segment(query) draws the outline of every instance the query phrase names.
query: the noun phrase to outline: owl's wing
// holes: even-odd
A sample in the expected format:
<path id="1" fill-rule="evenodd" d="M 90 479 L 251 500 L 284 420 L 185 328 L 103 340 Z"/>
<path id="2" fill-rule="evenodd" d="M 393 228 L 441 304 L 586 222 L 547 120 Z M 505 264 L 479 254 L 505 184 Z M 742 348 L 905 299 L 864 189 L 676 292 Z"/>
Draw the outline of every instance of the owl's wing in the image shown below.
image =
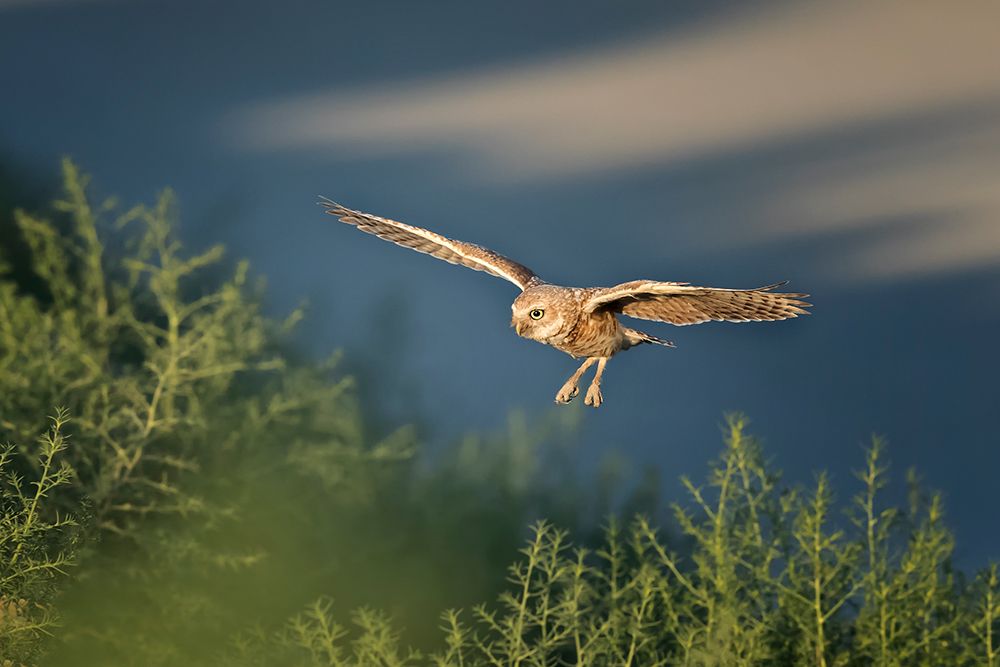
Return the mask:
<path id="1" fill-rule="evenodd" d="M 584 305 L 584 310 L 591 312 L 602 309 L 621 313 L 634 318 L 686 325 L 712 321 L 738 322 L 780 320 L 796 317 L 801 314 L 808 314 L 806 308 L 812 305 L 802 300 L 808 294 L 792 293 L 777 293 L 770 291 L 787 283 L 783 282 L 748 290 L 739 290 L 693 286 L 689 284 L 638 280 L 596 291 Z"/>
<path id="2" fill-rule="evenodd" d="M 362 231 L 422 253 L 428 254 L 448 262 L 488 273 L 507 280 L 519 287 L 522 291 L 531 285 L 541 282 L 534 272 L 521 264 L 488 249 L 474 244 L 450 239 L 425 229 L 350 209 L 325 198 L 321 198 L 320 205 L 325 207 L 327 213 L 336 216 L 343 222 L 354 226 Z"/>

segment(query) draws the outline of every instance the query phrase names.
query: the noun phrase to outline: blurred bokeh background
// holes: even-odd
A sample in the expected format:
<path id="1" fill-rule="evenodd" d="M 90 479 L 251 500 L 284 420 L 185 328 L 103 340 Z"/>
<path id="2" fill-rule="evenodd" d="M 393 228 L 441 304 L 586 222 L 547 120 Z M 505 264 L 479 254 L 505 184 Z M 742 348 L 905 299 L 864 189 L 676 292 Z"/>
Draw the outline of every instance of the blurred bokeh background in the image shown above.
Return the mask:
<path id="1" fill-rule="evenodd" d="M 605 378 L 606 404 L 596 413 L 577 409 L 575 461 L 586 471 L 612 450 L 631 460 L 633 476 L 653 467 L 663 471 L 664 496 L 679 496 L 678 475 L 698 475 L 716 449 L 722 412 L 744 410 L 788 479 L 808 481 L 816 468 L 830 469 L 836 489 L 846 489 L 871 433 L 887 436 L 894 469 L 918 468 L 929 487 L 941 489 L 958 538 L 958 562 L 977 567 L 1000 552 L 994 484 L 1000 463 L 997 380 L 1000 368 L 1000 4 L 984 2 L 691 3 L 533 2 L 372 2 L 172 0 L 0 0 L 0 161 L 8 181 L 26 184 L 12 202 L 49 191 L 59 156 L 69 155 L 93 175 L 96 191 L 146 201 L 167 184 L 179 194 L 184 240 L 196 249 L 221 242 L 268 278 L 267 307 L 276 314 L 309 300 L 299 342 L 311 355 L 342 347 L 365 396 L 376 397 L 386 431 L 414 422 L 433 451 L 471 431 L 501 431 L 516 408 L 539 420 L 554 410 L 551 397 L 574 367 L 569 357 L 517 338 L 508 327 L 511 285 L 384 244 L 331 221 L 315 205 L 316 195 L 492 247 L 562 285 L 605 285 L 640 277 L 747 288 L 786 279 L 815 303 L 814 316 L 783 323 L 646 328 L 677 343 L 677 350 L 639 349 L 614 360 Z"/>

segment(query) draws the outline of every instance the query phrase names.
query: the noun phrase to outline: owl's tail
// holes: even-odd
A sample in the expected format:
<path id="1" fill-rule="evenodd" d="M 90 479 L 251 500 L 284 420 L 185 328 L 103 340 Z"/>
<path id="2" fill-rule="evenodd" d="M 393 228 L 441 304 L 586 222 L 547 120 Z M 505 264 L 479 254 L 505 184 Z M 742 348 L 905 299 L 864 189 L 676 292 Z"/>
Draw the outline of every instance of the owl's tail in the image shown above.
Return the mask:
<path id="1" fill-rule="evenodd" d="M 661 339 L 645 333 L 625 327 L 624 332 L 630 347 L 646 343 L 659 345 L 672 348 L 676 347 L 672 341 Z"/>

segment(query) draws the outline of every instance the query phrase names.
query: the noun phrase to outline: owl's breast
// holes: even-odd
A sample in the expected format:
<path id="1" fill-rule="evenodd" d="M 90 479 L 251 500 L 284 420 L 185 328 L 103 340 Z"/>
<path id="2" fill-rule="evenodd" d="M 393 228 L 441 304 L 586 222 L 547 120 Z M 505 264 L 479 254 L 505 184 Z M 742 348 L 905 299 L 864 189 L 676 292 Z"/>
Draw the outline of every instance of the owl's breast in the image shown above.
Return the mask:
<path id="1" fill-rule="evenodd" d="M 551 345 L 575 357 L 610 357 L 622 349 L 624 337 L 622 329 L 616 317 L 611 312 L 598 312 L 594 313 L 583 314 L 569 330 L 560 338 L 550 341 Z"/>

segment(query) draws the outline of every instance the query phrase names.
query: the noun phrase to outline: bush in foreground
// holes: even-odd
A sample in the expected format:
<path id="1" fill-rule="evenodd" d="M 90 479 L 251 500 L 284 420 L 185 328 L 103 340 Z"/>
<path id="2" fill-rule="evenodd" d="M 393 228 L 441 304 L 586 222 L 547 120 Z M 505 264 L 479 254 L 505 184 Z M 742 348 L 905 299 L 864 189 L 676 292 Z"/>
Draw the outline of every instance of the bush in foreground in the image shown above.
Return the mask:
<path id="1" fill-rule="evenodd" d="M 75 542 L 79 533 L 77 519 L 52 510 L 48 498 L 61 487 L 69 483 L 72 471 L 62 458 L 68 444 L 63 429 L 67 420 L 66 414 L 60 410 L 51 420 L 51 428 L 37 442 L 37 447 L 24 449 L 39 471 L 30 481 L 13 470 L 10 462 L 17 450 L 12 444 L 0 451 L 0 575 L 0 656 L 9 661 L 28 662 L 37 656 L 40 638 L 53 633 L 56 627 L 53 598 L 60 582 L 74 562 Z"/>
<path id="2" fill-rule="evenodd" d="M 854 530 L 843 530 L 827 479 L 822 474 L 808 491 L 784 489 L 765 466 L 758 443 L 747 435 L 743 418 L 729 418 L 725 451 L 702 487 L 684 480 L 693 501 L 692 509 L 675 506 L 676 520 L 691 541 L 691 552 L 682 558 L 668 548 L 647 519 L 638 516 L 627 529 L 610 519 L 602 546 L 594 550 L 572 546 L 566 533 L 545 522 L 537 523 L 521 558 L 509 568 L 508 588 L 495 603 L 443 614 L 441 649 L 426 657 L 402 647 L 401 635 L 386 616 L 365 608 L 355 612 L 351 629 L 335 621 L 328 597 L 314 602 L 273 636 L 241 637 L 233 664 L 342 666 L 381 665 L 436 665 L 440 667 L 582 665 L 817 665 L 996 665 L 1000 591 L 995 564 L 969 583 L 949 567 L 953 540 L 942 522 L 940 497 L 915 494 L 907 511 L 882 506 L 879 492 L 887 482 L 881 442 L 874 442 L 858 475 L 862 487 L 846 511 Z"/>

